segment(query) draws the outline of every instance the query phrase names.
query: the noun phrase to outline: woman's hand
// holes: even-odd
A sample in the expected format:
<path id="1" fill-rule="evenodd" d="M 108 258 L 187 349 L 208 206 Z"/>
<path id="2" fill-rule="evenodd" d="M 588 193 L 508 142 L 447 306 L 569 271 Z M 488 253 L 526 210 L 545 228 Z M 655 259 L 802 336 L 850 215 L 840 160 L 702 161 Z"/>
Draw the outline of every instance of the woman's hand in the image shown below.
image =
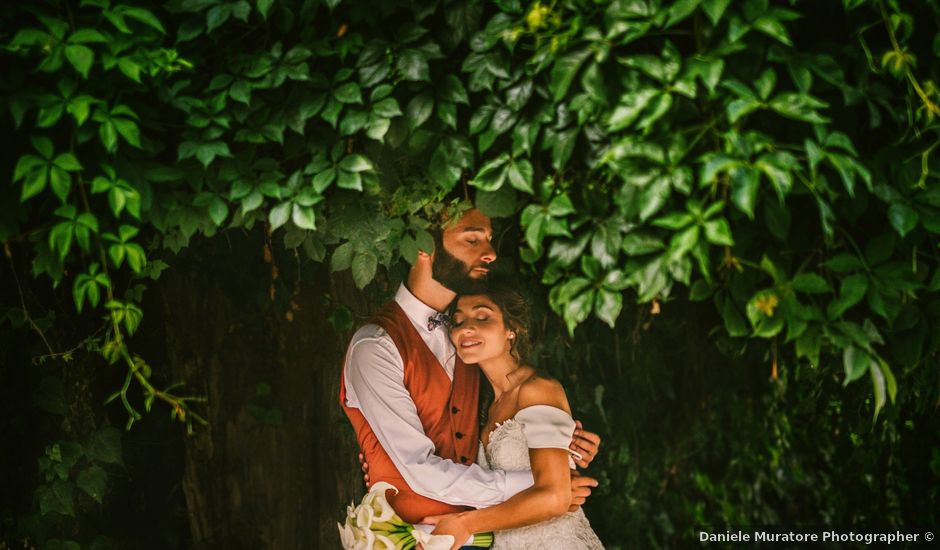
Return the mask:
<path id="1" fill-rule="evenodd" d="M 455 513 L 443 515 L 431 516 L 422 519 L 420 523 L 431 524 L 436 526 L 432 533 L 434 535 L 450 535 L 454 537 L 454 543 L 450 550 L 455 550 L 461 547 L 473 534 L 467 527 L 464 519 L 465 513 Z"/>

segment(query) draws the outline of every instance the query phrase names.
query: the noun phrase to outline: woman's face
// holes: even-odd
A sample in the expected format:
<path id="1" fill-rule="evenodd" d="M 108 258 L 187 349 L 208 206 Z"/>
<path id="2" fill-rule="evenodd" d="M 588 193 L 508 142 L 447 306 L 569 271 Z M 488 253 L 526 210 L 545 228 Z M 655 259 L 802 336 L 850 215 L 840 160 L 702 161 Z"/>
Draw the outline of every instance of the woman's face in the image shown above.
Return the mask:
<path id="1" fill-rule="evenodd" d="M 473 364 L 509 353 L 511 348 L 511 331 L 505 326 L 502 313 L 493 301 L 485 295 L 468 295 L 459 297 L 453 317 L 453 323 L 450 336 L 459 356 L 464 363 Z"/>

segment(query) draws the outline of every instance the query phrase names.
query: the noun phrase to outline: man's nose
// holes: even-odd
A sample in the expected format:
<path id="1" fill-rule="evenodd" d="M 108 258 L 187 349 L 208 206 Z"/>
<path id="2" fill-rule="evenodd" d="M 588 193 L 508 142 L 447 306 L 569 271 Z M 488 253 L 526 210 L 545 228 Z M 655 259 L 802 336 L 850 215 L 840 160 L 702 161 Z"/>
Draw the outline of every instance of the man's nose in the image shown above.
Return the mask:
<path id="1" fill-rule="evenodd" d="M 485 246 L 480 258 L 481 261 L 488 264 L 493 262 L 496 260 L 497 254 L 490 241 L 486 241 Z"/>

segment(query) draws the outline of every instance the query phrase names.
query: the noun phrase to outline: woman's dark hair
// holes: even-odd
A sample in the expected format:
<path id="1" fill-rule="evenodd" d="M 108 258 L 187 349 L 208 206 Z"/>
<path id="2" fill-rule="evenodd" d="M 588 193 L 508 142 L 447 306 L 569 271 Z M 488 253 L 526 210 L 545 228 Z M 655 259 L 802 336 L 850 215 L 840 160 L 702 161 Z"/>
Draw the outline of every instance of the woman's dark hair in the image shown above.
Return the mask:
<path id="1" fill-rule="evenodd" d="M 517 282 L 503 275 L 491 275 L 488 279 L 487 290 L 479 294 L 489 298 L 496 306 L 502 315 L 504 326 L 514 333 L 510 346 L 510 351 L 515 360 L 522 366 L 529 361 L 531 351 L 529 307 L 529 301 Z M 486 378 L 481 376 L 480 383 L 479 419 L 481 429 L 486 425 L 489 408 L 493 401 L 494 397 L 493 391 Z M 453 316 L 459 296 L 452 303 L 448 312 Z"/>
<path id="2" fill-rule="evenodd" d="M 515 333 L 511 343 L 511 354 L 521 366 L 530 360 L 531 347 L 530 334 L 529 300 L 516 282 L 503 276 L 494 276 L 489 279 L 487 289 L 484 294 L 498 307 L 503 317 L 504 326 Z"/>

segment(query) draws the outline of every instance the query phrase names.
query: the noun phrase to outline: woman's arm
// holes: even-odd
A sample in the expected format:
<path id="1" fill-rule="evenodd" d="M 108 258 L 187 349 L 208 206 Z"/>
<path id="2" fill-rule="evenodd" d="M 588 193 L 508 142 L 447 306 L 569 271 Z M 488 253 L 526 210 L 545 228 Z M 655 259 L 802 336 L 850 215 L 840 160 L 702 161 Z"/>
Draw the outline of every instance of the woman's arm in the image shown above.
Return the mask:
<path id="1" fill-rule="evenodd" d="M 529 448 L 529 455 L 534 482 L 533 486 L 520 492 L 501 504 L 486 508 L 455 514 L 427 518 L 422 522 L 438 524 L 433 534 L 449 534 L 455 537 L 455 548 L 459 547 L 472 534 L 520 527 L 533 524 L 562 515 L 568 511 L 571 500 L 571 482 L 567 448 Z M 536 378 L 527 382 L 520 388 L 519 405 L 520 410 L 533 405 L 546 405 L 570 412 L 563 388 L 557 381 L 543 378 Z"/>

